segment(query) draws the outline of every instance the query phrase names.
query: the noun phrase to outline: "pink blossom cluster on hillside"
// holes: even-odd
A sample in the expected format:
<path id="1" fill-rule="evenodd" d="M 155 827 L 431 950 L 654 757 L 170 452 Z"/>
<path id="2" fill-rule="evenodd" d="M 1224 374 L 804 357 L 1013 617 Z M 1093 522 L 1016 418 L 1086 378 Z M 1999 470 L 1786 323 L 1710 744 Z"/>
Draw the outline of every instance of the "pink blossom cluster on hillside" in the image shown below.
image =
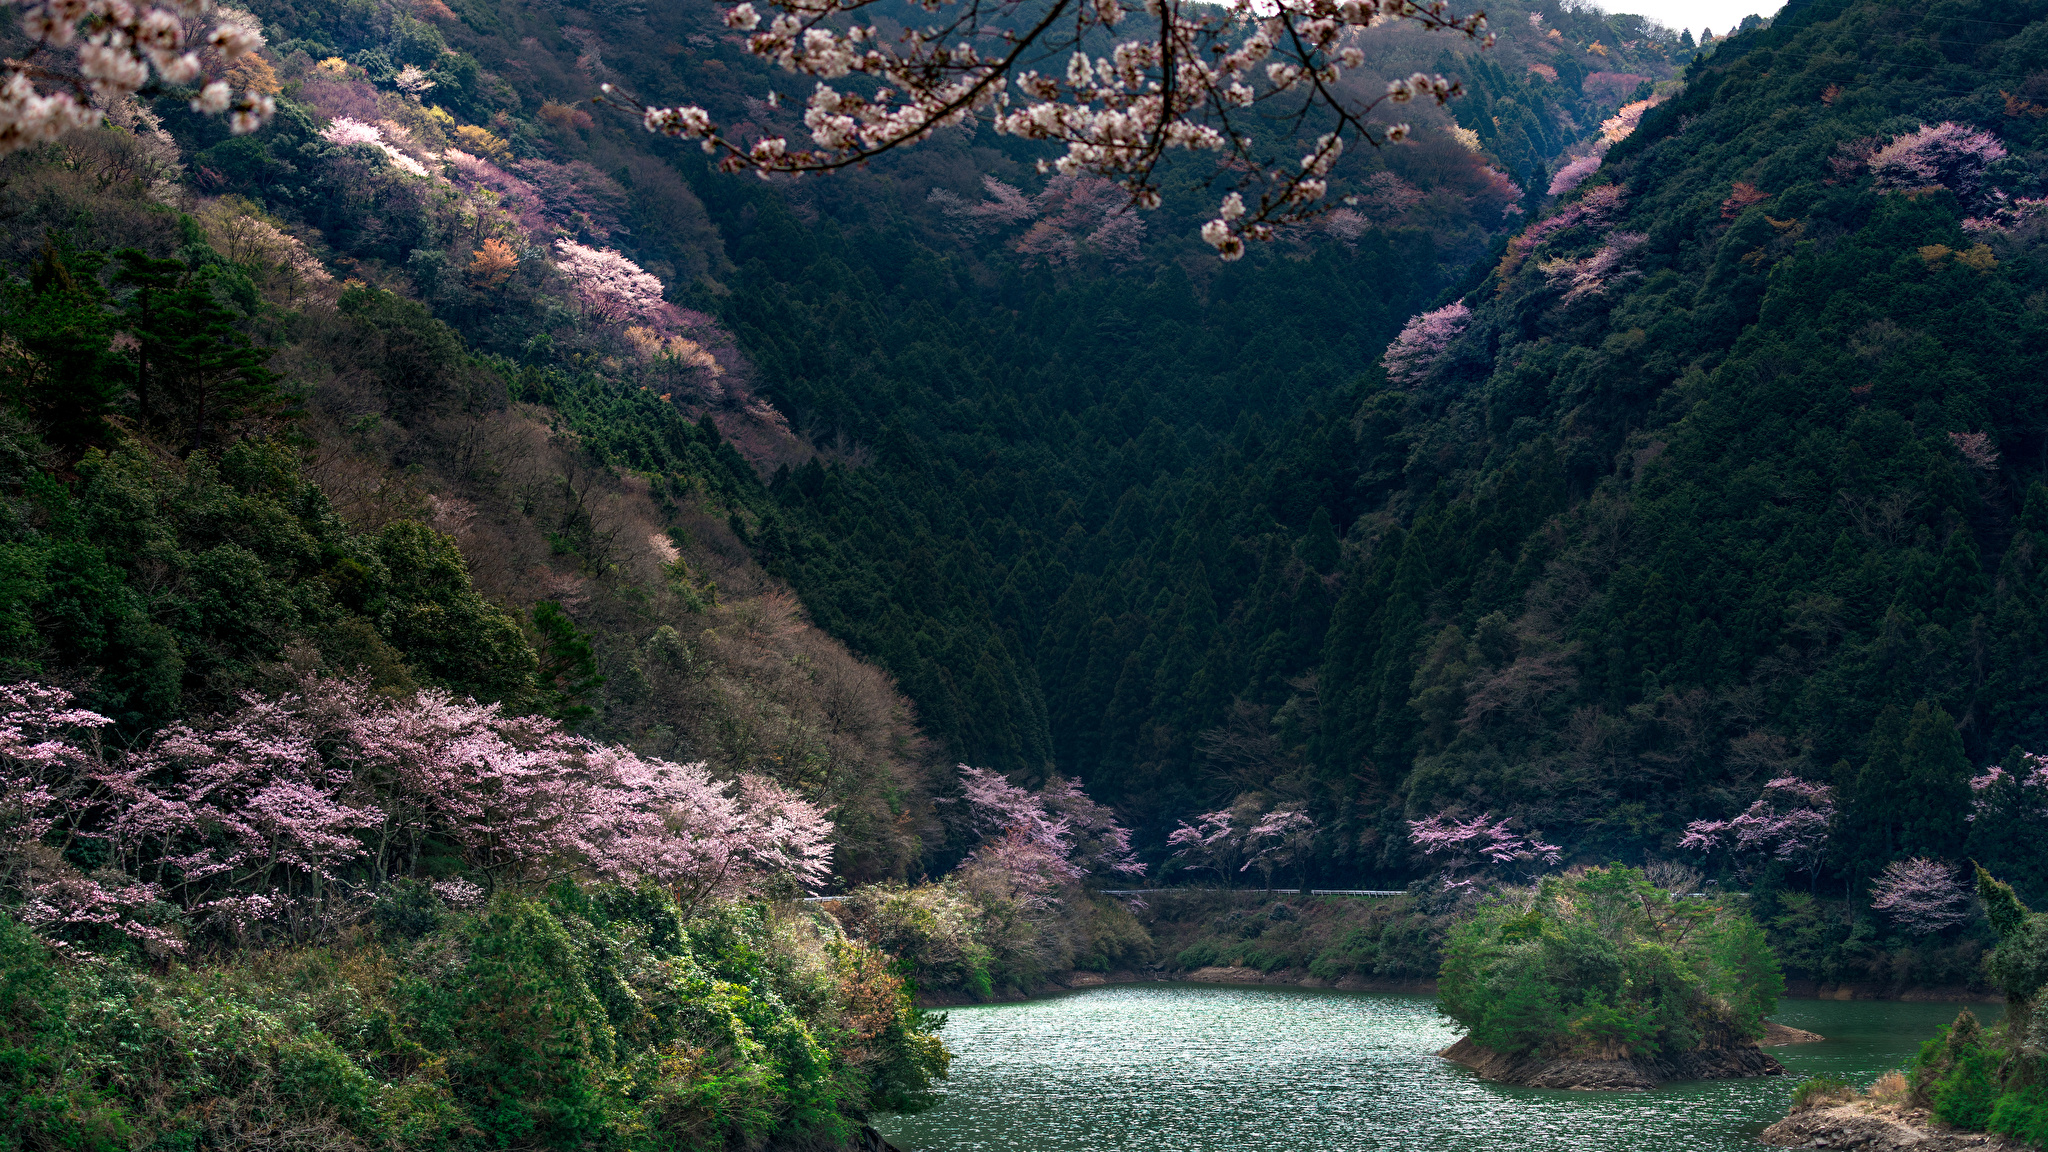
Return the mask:
<path id="1" fill-rule="evenodd" d="M 1088 249 L 1117 264 L 1137 260 L 1146 226 L 1131 205 L 1129 194 L 1112 182 L 1096 176 L 1054 176 L 1038 194 L 1027 196 L 1018 188 L 987 175 L 981 179 L 988 198 L 973 203 L 943 189 L 933 189 L 928 198 L 951 220 L 956 231 L 973 238 L 997 229 L 1026 223 L 1030 227 L 1010 245 L 1027 266 L 1041 262 L 1054 269 L 1071 265 Z"/>
<path id="2" fill-rule="evenodd" d="M 1201 814 L 1193 825 L 1184 821 L 1168 838 L 1168 845 L 1177 849 L 1174 855 L 1189 871 L 1212 871 L 1227 883 L 1237 875 L 1257 867 L 1270 883 L 1274 871 L 1304 863 L 1319 831 L 1317 823 L 1300 805 L 1285 805 L 1250 820 L 1250 814 L 1227 809 Z"/>
<path id="3" fill-rule="evenodd" d="M 1510 241 L 1496 275 L 1504 285 L 1522 263 L 1545 242 L 1578 226 L 1611 229 L 1626 199 L 1625 191 L 1618 185 L 1609 184 L 1593 188 L 1573 203 L 1526 228 Z"/>
<path id="4" fill-rule="evenodd" d="M 1555 865 L 1563 858 L 1560 846 L 1543 842 L 1539 834 L 1516 831 L 1510 818 L 1492 819 L 1490 812 L 1462 820 L 1447 812 L 1422 820 L 1408 821 L 1410 844 L 1417 853 L 1443 869 L 1446 887 L 1474 886 L 1479 876 Z"/>
<path id="5" fill-rule="evenodd" d="M 1914 132 L 1901 135 L 1870 154 L 1866 163 L 1879 190 L 1903 191 L 1936 185 L 1949 187 L 1968 203 L 1978 197 L 1987 168 L 2008 153 L 1992 134 L 1949 122 L 1931 126 L 1923 125 Z"/>
<path id="6" fill-rule="evenodd" d="M 961 866 L 965 881 L 1029 908 L 1048 907 L 1057 888 L 1092 877 L 1141 876 L 1145 870 L 1130 849 L 1130 831 L 1118 822 L 1111 810 L 1087 797 L 1078 780 L 1055 776 L 1036 793 L 1018 786 L 999 773 L 962 764 L 959 768 L 967 817 L 982 842 Z"/>
<path id="7" fill-rule="evenodd" d="M 1728 820 L 1698 820 L 1690 823 L 1678 847 L 1707 854 L 1726 853 L 1738 876 L 1748 880 L 1770 861 L 1784 862 L 1794 871 L 1816 874 L 1826 861 L 1829 828 L 1835 814 L 1835 797 L 1833 788 L 1788 775 L 1768 781 L 1759 797 L 1744 812 Z"/>
<path id="8" fill-rule="evenodd" d="M 247 699 L 239 710 L 208 721 L 175 725 L 132 752 L 111 752 L 100 739 L 110 720 L 75 707 L 68 692 L 31 683 L 0 687 L 0 851 L 25 883 L 25 920 L 55 940 L 109 927 L 157 951 L 176 951 L 189 928 L 239 938 L 264 929 L 300 932 L 348 911 L 353 897 L 419 871 L 431 847 L 458 852 L 469 881 L 488 888 L 568 877 L 663 885 L 687 904 L 751 891 L 779 876 L 814 885 L 829 875 L 831 823 L 816 808 L 770 781 L 750 776 L 720 783 L 699 764 L 675 764 L 570 735 L 551 719 L 516 716 L 430 689 L 402 702 L 379 696 L 354 679 L 308 677 L 278 699 Z M 88 842 L 107 861 L 88 874 L 66 862 L 66 850 Z"/>
<path id="9" fill-rule="evenodd" d="M 1971 912 L 1971 889 L 1962 878 L 1962 870 L 1953 865 L 1922 856 L 1888 863 L 1872 890 L 1873 908 L 1886 913 L 1905 930 L 1915 935 L 1930 935 L 1966 922 Z"/>
<path id="10" fill-rule="evenodd" d="M 1461 300 L 1441 308 L 1412 317 L 1384 352 L 1383 361 L 1389 382 L 1397 386 L 1411 387 L 1420 382 L 1442 358 L 1450 343 L 1470 323 L 1471 311 Z"/>

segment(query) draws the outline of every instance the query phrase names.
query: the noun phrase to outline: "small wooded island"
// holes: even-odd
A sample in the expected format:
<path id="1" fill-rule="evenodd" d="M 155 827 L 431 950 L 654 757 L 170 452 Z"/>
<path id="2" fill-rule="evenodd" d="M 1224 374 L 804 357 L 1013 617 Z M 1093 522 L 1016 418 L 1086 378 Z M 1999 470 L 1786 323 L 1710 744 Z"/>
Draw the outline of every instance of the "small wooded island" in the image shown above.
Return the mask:
<path id="1" fill-rule="evenodd" d="M 1670 1080 L 1731 1078 L 1783 1074 L 1783 1066 L 1757 1046 L 1784 985 L 1760 928 L 1744 913 L 1722 902 L 1674 894 L 1651 884 L 1637 868 L 1613 864 L 1545 878 L 1534 888 L 1510 889 L 1488 897 L 1447 942 L 1439 984 L 1442 1011 L 1466 1029 L 1466 1037 L 1440 1054 L 1496 1081 L 1550 1088 L 1642 1090 Z"/>

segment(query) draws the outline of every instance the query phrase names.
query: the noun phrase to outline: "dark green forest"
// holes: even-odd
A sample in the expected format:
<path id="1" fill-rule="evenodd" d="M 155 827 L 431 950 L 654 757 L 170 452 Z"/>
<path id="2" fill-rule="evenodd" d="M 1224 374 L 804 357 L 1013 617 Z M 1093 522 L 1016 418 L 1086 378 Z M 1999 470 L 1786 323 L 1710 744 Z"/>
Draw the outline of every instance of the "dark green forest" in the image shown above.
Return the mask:
<path id="1" fill-rule="evenodd" d="M 1509 815 L 1587 859 L 1669 857 L 1689 821 L 1730 817 L 1788 774 L 1835 785 L 1842 805 L 1826 882 L 1850 884 L 1899 855 L 1982 853 L 2024 887 L 2038 883 L 2026 819 L 1971 820 L 1970 778 L 2042 740 L 2040 535 L 2048 530 L 2048 428 L 2033 418 L 2043 293 L 2030 220 L 2048 65 L 2026 12 L 1989 16 L 1972 5 L 1801 4 L 1700 51 L 1632 18 L 1550 6 L 1499 14 L 1510 35 L 1490 54 L 1420 35 L 1379 44 L 1386 67 L 1455 70 L 1472 91 L 1414 145 L 1346 158 L 1339 185 L 1415 192 L 1349 230 L 1304 230 L 1223 267 L 1191 235 L 1210 197 L 1198 168 L 1176 172 L 1134 255 L 1079 242 L 1046 259 L 977 223 L 971 207 L 999 181 L 1037 197 L 1031 145 L 988 135 L 935 142 L 844 178 L 771 185 L 711 173 L 694 153 L 576 109 L 599 70 L 648 95 L 675 89 L 768 126 L 793 114 L 746 102 L 768 75 L 693 4 L 659 12 L 505 11 L 474 3 L 428 21 L 373 3 L 320 7 L 259 3 L 283 82 L 278 120 L 249 138 L 169 107 L 164 121 L 211 192 L 236 194 L 321 242 L 326 258 L 420 303 L 354 306 L 382 343 L 380 417 L 414 430 L 387 445 L 393 465 L 419 467 L 446 441 L 418 431 L 460 412 L 537 402 L 593 463 L 651 478 L 655 509 L 681 541 L 694 493 L 766 574 L 790 582 L 810 620 L 895 678 L 936 760 L 1076 776 L 1133 822 L 1154 862 L 1175 823 L 1212 808 L 1306 804 L 1324 828 L 1304 877 L 1391 882 L 1418 874 L 1402 822 L 1440 812 Z M 384 107 L 420 139 L 478 141 L 543 187 L 552 234 L 621 248 L 734 339 L 734 392 L 684 405 L 617 367 L 617 342 L 577 333 L 529 252 L 503 284 L 465 272 L 477 234 L 467 217 L 317 127 L 410 64 L 430 68 L 429 108 Z M 639 740 L 660 725 L 619 673 L 643 667 L 639 643 L 585 612 L 597 673 L 569 675 L 594 733 Z M 1869 167 L 1877 150 L 1937 122 L 1988 135 L 2000 156 L 1903 188 Z M 1420 378 L 1390 382 L 1379 357 L 1411 317 L 1460 301 L 1471 317 Z M 1552 198 L 1545 184 L 1624 100 L 1661 99 L 1585 184 Z M 742 384 L 785 416 L 801 450 L 749 455 L 712 418 L 746 401 Z M 610 562 L 603 533 L 571 508 L 548 539 L 597 574 Z M 469 373 L 453 408 L 396 362 L 399 351 Z M 943 867 L 954 833 L 931 824 L 912 851 Z M 305 607 L 307 621 L 347 620 L 347 601 Z"/>
<path id="2" fill-rule="evenodd" d="M 871 465 L 799 469 L 772 484 L 780 517 L 757 538 L 765 562 L 789 572 L 820 622 L 891 669 L 961 759 L 1076 773 L 1153 830 L 1248 791 L 1308 801 L 1330 821 L 1325 874 L 1398 876 L 1408 868 L 1400 821 L 1446 809 L 1516 814 L 1581 854 L 1635 858 L 1668 853 L 1687 822 L 1739 812 L 1769 777 L 1801 774 L 1842 791 L 1835 872 L 1866 876 L 1897 854 L 1980 851 L 2036 885 L 2040 846 L 1968 820 L 1974 771 L 2042 741 L 2046 426 L 2041 425 L 2043 270 L 2027 229 L 1964 229 L 1963 219 L 2039 195 L 2033 93 L 2048 59 L 2028 17 L 1973 5 L 1799 4 L 1687 69 L 1685 90 L 1612 151 L 1585 196 L 1614 206 L 1599 226 L 1567 225 L 1544 240 L 1552 272 L 1509 258 L 1445 292 L 1319 254 L 1192 284 L 1172 266 L 1142 285 L 1049 284 L 1013 305 L 925 273 L 893 279 L 850 243 L 807 270 L 749 261 L 730 306 L 777 400 L 815 425 L 870 428 Z M 2008 151 L 1975 186 L 1884 192 L 1840 158 L 1938 120 L 1984 126 Z M 1372 355 L 1400 316 L 1462 293 L 1473 322 L 1417 387 L 1390 387 Z M 1562 293 L 1555 261 L 1596 249 L 1602 234 L 1637 234 L 1638 254 L 1595 293 Z M 1956 438 L 1978 434 L 1996 456 L 1973 464 Z M 1425 261 L 1390 244 L 1375 260 L 1405 270 Z"/>

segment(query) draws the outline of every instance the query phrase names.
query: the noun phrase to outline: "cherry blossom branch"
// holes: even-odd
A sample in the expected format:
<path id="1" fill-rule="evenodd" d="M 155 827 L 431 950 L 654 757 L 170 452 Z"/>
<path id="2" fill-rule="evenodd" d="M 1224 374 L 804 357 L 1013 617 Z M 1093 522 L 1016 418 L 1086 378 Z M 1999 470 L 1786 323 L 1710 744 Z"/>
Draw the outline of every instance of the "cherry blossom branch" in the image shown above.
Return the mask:
<path id="1" fill-rule="evenodd" d="M 199 21 L 215 8 L 214 0 L 175 0 L 171 7 L 139 7 L 127 0 L 0 0 L 27 8 L 21 25 L 33 44 L 24 58 L 0 60 L 0 155 L 98 123 L 102 108 L 141 92 L 172 92 L 188 95 L 194 112 L 230 115 L 230 131 L 241 135 L 258 130 L 275 112 L 271 96 L 250 88 L 237 98 L 225 78 L 206 79 L 208 55 L 225 66 L 262 47 L 262 33 L 243 16 L 224 17 L 208 31 Z M 48 91 L 55 84 L 66 90 Z"/>
<path id="2" fill-rule="evenodd" d="M 732 140 L 700 105 L 651 106 L 607 83 L 599 101 L 638 115 L 647 131 L 696 140 L 724 171 L 797 174 L 836 171 L 927 139 L 938 129 L 985 121 L 999 133 L 1065 145 L 1065 153 L 1039 167 L 1069 176 L 1085 172 L 1117 180 L 1140 210 L 1160 205 L 1157 168 L 1173 150 L 1222 153 L 1224 167 L 1243 173 L 1201 233 L 1226 261 L 1242 256 L 1246 239 L 1271 239 L 1277 226 L 1301 222 L 1327 210 L 1328 175 L 1350 137 L 1375 148 L 1407 138 L 1410 125 L 1370 122 L 1382 105 L 1432 97 L 1439 105 L 1463 93 L 1460 84 L 1421 72 L 1389 83 L 1383 95 L 1362 102 L 1346 97 L 1336 86 L 1343 73 L 1364 67 L 1364 52 L 1346 40 L 1376 25 L 1401 21 L 1493 45 L 1484 13 L 1454 16 L 1448 0 L 1239 0 L 1224 8 L 1185 0 L 1146 0 L 1141 9 L 1118 0 L 1052 0 L 1020 31 L 1008 26 L 1026 13 L 1026 0 L 923 0 L 930 14 L 960 4 L 949 24 L 903 31 L 893 46 L 851 16 L 881 0 L 766 0 L 776 14 L 764 31 L 755 5 L 741 2 L 724 13 L 727 27 L 749 33 L 748 51 L 818 81 L 803 116 L 815 147 L 792 149 L 784 136 Z M 1253 138 L 1235 129 L 1232 112 L 1274 99 L 1299 100 L 1286 119 L 1297 132 L 1316 114 L 1335 119 L 1297 168 L 1271 167 L 1253 155 Z M 1091 58 L 1083 46 L 1090 33 L 1108 33 L 1137 13 L 1156 25 L 1156 36 L 1116 43 L 1110 56 Z M 1040 73 L 1026 64 L 1071 52 L 1064 77 Z M 1001 41 L 1006 50 L 990 58 L 974 47 L 984 37 Z M 865 94 L 830 85 L 851 75 L 867 81 Z M 1261 184 L 1255 207 L 1246 205 L 1243 191 Z M 1251 86 L 1264 63 L 1263 92 Z"/>

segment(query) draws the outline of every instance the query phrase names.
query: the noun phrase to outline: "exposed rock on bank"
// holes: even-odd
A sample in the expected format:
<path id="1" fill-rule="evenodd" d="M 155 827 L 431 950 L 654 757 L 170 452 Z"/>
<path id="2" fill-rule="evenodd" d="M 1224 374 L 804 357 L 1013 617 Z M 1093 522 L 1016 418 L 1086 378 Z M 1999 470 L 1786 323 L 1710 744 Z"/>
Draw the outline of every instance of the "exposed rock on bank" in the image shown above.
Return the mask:
<path id="1" fill-rule="evenodd" d="M 1759 1042 L 1760 1046 L 1768 1047 L 1821 1041 L 1825 1038 L 1819 1034 L 1770 1021 L 1765 1021 L 1766 1034 Z"/>
<path id="2" fill-rule="evenodd" d="M 2021 1152 L 2026 1146 L 1994 1134 L 1964 1132 L 1929 1123 L 1925 1111 L 1892 1107 L 1864 1101 L 1836 1106 L 1799 1110 L 1763 1131 L 1762 1143 L 1778 1147 L 1845 1150 L 1856 1152 L 1952 1152 L 1967 1149 L 1983 1152 Z"/>
<path id="3" fill-rule="evenodd" d="M 1575 1090 L 1647 1090 L 1669 1081 L 1742 1078 L 1784 1074 L 1785 1069 L 1776 1059 L 1754 1047 L 1706 1049 L 1665 1056 L 1609 1060 L 1587 1059 L 1550 1059 L 1532 1056 L 1512 1056 L 1493 1051 L 1464 1038 L 1438 1055 L 1471 1068 L 1485 1079 L 1526 1086 Z"/>

